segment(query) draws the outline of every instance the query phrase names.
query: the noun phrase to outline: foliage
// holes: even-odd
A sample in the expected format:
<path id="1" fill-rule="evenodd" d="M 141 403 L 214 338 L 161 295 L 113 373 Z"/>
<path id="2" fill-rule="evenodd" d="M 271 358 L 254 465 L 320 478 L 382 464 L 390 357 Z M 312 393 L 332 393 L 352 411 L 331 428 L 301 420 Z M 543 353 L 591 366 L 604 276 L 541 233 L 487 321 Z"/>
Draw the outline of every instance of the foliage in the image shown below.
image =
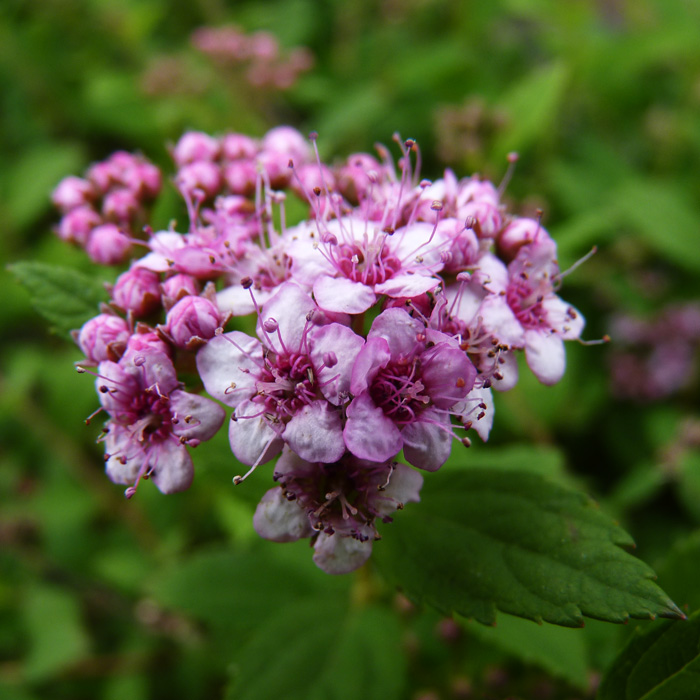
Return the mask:
<path id="1" fill-rule="evenodd" d="M 0 151 L 0 207 L 4 223 L 0 261 L 12 270 L 1 277 L 0 440 L 4 460 L 0 476 L 0 695 L 11 699 L 237 697 L 515 697 L 592 698 L 602 674 L 600 698 L 692 698 L 693 664 L 697 664 L 700 456 L 697 356 L 676 393 L 643 402 L 621 397 L 612 380 L 617 345 L 573 349 L 564 381 L 551 389 L 525 377 L 514 391 L 497 397 L 498 422 L 488 445 L 461 453 L 427 483 L 423 501 L 397 514 L 375 547 L 376 564 L 352 577 L 327 577 L 310 565 L 304 546 L 258 542 L 249 522 L 270 475 L 257 473 L 234 491 L 229 479 L 241 471 L 222 436 L 198 447 L 198 475 L 190 492 L 165 498 L 145 487 L 131 503 L 101 473 L 96 430 L 81 423 L 97 407 L 92 382 L 70 367 L 80 356 L 64 335 L 94 313 L 102 292 L 82 251 L 65 251 L 48 233 L 54 222 L 48 195 L 55 182 L 120 148 L 139 151 L 162 165 L 169 161 L 162 144 L 189 128 L 220 132 L 245 129 L 259 135 L 281 121 L 321 133 L 320 147 L 343 155 L 389 141 L 394 130 L 417 139 L 424 153 L 423 176 L 438 177 L 445 166 L 500 178 L 508 151 L 519 150 L 521 160 L 506 193 L 516 210 L 531 217 L 539 207 L 566 268 L 597 244 L 599 252 L 565 280 L 572 300 L 588 320 L 587 338 L 601 337 L 620 314 L 652 320 L 668 306 L 700 299 L 698 75 L 697 6 L 678 0 L 617 3 L 502 0 L 493 3 L 276 0 L 268 3 L 53 1 L 33 5 L 11 0 L 0 7 Z M 689 621 L 644 621 L 636 631 L 590 619 L 582 630 L 536 624 L 505 613 L 569 624 L 582 622 L 565 595 L 548 612 L 542 602 L 504 601 L 505 594 L 543 589 L 532 551 L 549 538 L 548 557 L 607 557 L 621 567 L 619 604 L 594 584 L 582 614 L 604 619 L 659 615 L 673 609 L 662 589 L 689 616 Z M 316 64 L 286 91 L 254 90 L 241 73 L 212 61 L 188 43 L 194 27 L 230 25 L 273 32 L 285 47 L 307 46 Z M 495 537 L 502 558 L 523 556 L 532 579 L 506 587 L 501 576 L 475 589 L 476 571 L 464 554 Z M 445 546 L 435 522 L 454 530 L 453 556 L 462 558 L 440 610 L 431 567 L 445 562 L 416 560 L 417 545 Z M 590 537 L 557 550 L 552 527 L 565 527 L 565 512 Z M 16 279 L 44 290 L 46 327 Z M 161 227 L 184 214 L 168 202 L 154 214 Z M 454 610 L 496 625 L 443 617 Z M 508 512 L 490 494 L 511 493 Z M 645 602 L 624 599 L 637 586 Z M 617 545 L 631 542 L 637 543 L 634 557 Z M 475 606 L 475 592 L 485 591 L 487 604 Z M 562 565 L 561 590 L 572 581 Z M 548 514 L 532 504 L 552 504 Z"/>

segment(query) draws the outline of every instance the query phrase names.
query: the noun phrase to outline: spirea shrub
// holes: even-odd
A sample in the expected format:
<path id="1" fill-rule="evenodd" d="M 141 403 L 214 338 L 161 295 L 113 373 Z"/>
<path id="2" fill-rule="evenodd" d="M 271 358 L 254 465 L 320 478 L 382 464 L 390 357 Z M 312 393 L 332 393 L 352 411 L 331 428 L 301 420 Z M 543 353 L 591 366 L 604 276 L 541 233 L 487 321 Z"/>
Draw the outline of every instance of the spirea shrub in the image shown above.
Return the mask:
<path id="1" fill-rule="evenodd" d="M 376 155 L 357 153 L 340 162 L 321 162 L 314 133 L 309 140 L 290 127 L 278 127 L 259 140 L 240 134 L 186 133 L 171 150 L 176 170 L 172 180 L 186 204 L 189 222 L 154 232 L 148 213 L 163 184 L 159 170 L 144 157 L 121 152 L 91 167 L 84 177 L 67 177 L 56 187 L 52 198 L 62 215 L 56 230 L 61 238 L 82 248 L 97 265 L 130 262 L 109 290 L 112 299 L 73 336 L 86 357 L 77 369 L 93 373 L 105 424 L 99 439 L 104 445 L 107 475 L 132 497 L 145 479 L 167 494 L 188 489 L 195 474 L 191 449 L 226 426 L 233 455 L 250 470 L 232 477 L 237 484 L 258 467 L 276 459 L 271 475 L 276 485 L 264 495 L 255 513 L 253 526 L 262 537 L 282 542 L 311 537 L 316 565 L 330 573 L 346 573 L 365 563 L 379 534 L 376 524 L 419 499 L 425 473 L 438 471 L 454 449 L 465 449 L 474 435 L 487 441 L 494 419 L 493 391 L 508 391 L 518 382 L 518 353 L 542 384 L 556 384 L 565 373 L 565 341 L 579 339 L 585 322 L 579 312 L 558 296 L 561 279 L 555 242 L 537 220 L 515 216 L 502 204 L 502 189 L 478 176 L 459 178 L 449 169 L 435 182 L 419 178 L 420 153 L 415 141 L 396 138 L 398 163 L 383 146 Z M 298 197 L 307 209 L 306 217 L 293 224 L 286 219 L 286 198 Z M 237 329 L 236 319 L 251 314 L 256 319 L 254 336 Z M 201 384 L 185 392 L 183 376 L 195 367 Z"/>

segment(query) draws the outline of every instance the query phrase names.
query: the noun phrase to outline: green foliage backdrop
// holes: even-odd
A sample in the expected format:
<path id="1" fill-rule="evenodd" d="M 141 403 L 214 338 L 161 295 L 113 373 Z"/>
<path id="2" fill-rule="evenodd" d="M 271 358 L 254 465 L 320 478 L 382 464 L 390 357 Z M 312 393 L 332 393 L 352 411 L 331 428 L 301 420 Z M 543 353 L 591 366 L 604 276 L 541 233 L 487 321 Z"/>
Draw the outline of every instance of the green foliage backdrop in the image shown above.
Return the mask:
<path id="1" fill-rule="evenodd" d="M 71 367 L 80 356 L 67 332 L 84 318 L 84 290 L 98 304 L 101 277 L 81 251 L 67 249 L 52 233 L 51 188 L 65 175 L 78 174 L 116 149 L 138 150 L 167 169 L 168 148 L 184 130 L 263 132 L 281 122 L 317 132 L 324 157 L 370 150 L 376 141 L 389 144 L 394 131 L 419 140 L 425 177 L 438 177 L 445 167 L 501 179 L 508 151 L 519 151 L 521 160 L 506 193 L 514 211 L 531 216 L 540 208 L 565 269 L 597 244 L 598 253 L 566 279 L 567 298 L 587 316 L 587 338 L 600 338 L 621 313 L 651 320 L 669 305 L 700 300 L 700 5 L 682 0 L 500 0 L 496 2 L 419 0 L 182 2 L 163 0 L 5 0 L 0 8 L 0 191 L 0 328 L 0 696 L 12 700 L 226 697 L 235 698 L 593 698 L 602 675 L 601 698 L 697 698 L 698 615 L 685 622 L 634 622 L 625 627 L 589 620 L 575 631 L 510 617 L 502 602 L 495 627 L 483 627 L 450 611 L 493 622 L 493 610 L 481 611 L 471 598 L 475 573 L 463 560 L 451 582 L 452 610 L 432 610 L 430 567 L 418 573 L 419 590 L 397 593 L 390 581 L 405 554 L 400 538 L 439 537 L 431 509 L 400 512 L 375 547 L 377 565 L 336 579 L 315 570 L 304 547 L 259 541 L 250 524 L 255 505 L 271 481 L 263 469 L 235 490 L 230 477 L 239 472 L 224 435 L 198 448 L 197 475 L 191 491 L 166 498 L 145 487 L 131 503 L 104 477 L 96 427 L 82 424 L 97 406 L 92 381 Z M 489 470 L 496 485 L 504 468 L 544 482 L 550 495 L 563 486 L 593 494 L 611 558 L 623 567 L 610 586 L 626 576 L 625 561 L 659 572 L 658 584 L 689 616 L 700 608 L 700 423 L 697 373 L 671 395 L 643 402 L 633 400 L 651 381 L 642 370 L 627 378 L 627 393 L 615 389 L 610 369 L 619 345 L 571 348 L 566 378 L 554 388 L 543 387 L 524 373 L 516 390 L 496 397 L 497 424 L 489 444 L 461 451 L 445 466 L 443 479 L 466 490 L 463 500 L 447 487 L 451 509 L 489 505 L 469 490 L 470 465 Z M 316 62 L 288 91 L 254 88 L 238 68 L 219 64 L 195 49 L 189 38 L 196 27 L 229 25 L 275 33 L 283 47 L 307 46 Z M 19 281 L 53 290 L 58 309 L 39 315 Z M 563 605 L 547 615 L 534 608 L 530 618 L 579 624 L 579 612 Z M 617 548 L 616 522 L 633 536 L 641 563 Z M 170 194 L 154 213 L 160 226 L 182 215 Z M 606 595 L 596 588 L 582 613 L 605 619 Z M 490 537 L 502 522 L 470 522 L 470 510 L 463 523 Z M 650 653 L 670 658 L 667 679 Z M 633 618 L 647 615 L 644 605 L 628 609 Z M 648 578 L 644 595 L 661 596 Z M 80 270 L 80 277 L 42 266 Z M 458 554 L 460 531 L 450 542 Z"/>

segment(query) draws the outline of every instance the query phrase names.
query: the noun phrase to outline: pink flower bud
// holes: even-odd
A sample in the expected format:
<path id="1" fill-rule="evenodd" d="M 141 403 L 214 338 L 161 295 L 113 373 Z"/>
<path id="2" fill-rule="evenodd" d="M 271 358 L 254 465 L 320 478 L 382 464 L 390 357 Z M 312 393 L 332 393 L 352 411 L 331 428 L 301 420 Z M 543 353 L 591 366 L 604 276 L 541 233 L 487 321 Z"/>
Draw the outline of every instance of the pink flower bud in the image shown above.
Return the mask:
<path id="1" fill-rule="evenodd" d="M 176 181 L 180 189 L 190 196 L 194 196 L 195 190 L 200 190 L 208 197 L 212 197 L 217 194 L 221 186 L 222 180 L 220 168 L 217 164 L 210 162 L 202 161 L 198 161 L 181 167 L 176 177 Z"/>
<path id="2" fill-rule="evenodd" d="M 54 190 L 51 197 L 53 204 L 64 213 L 76 208 L 87 204 L 95 198 L 96 194 L 94 187 L 89 181 L 75 176 L 68 176 L 61 181 Z"/>
<path id="3" fill-rule="evenodd" d="M 140 210 L 140 203 L 138 198 L 131 190 L 124 188 L 119 188 L 111 191 L 104 197 L 102 210 L 105 217 L 111 220 L 119 222 L 127 222 L 133 219 L 135 214 Z"/>
<path id="4" fill-rule="evenodd" d="M 258 146 L 255 140 L 242 134 L 231 133 L 224 136 L 222 140 L 222 148 L 223 156 L 226 160 L 251 159 L 255 156 L 258 151 Z"/>
<path id="5" fill-rule="evenodd" d="M 130 335 L 129 327 L 126 321 L 121 317 L 109 314 L 101 314 L 84 324 L 79 333 L 77 342 L 81 350 L 89 361 L 96 364 L 105 360 L 117 361 L 123 353 Z"/>
<path id="6" fill-rule="evenodd" d="M 94 164 L 90 167 L 87 174 L 88 178 L 101 193 L 105 193 L 111 188 L 114 183 L 114 177 L 115 173 L 112 165 L 107 161 Z"/>
<path id="7" fill-rule="evenodd" d="M 160 304 L 160 282 L 158 274 L 142 267 L 134 267 L 119 276 L 112 291 L 112 298 L 117 305 L 126 311 L 131 311 L 137 316 L 145 315 L 157 309 Z"/>
<path id="8" fill-rule="evenodd" d="M 224 178 L 227 186 L 232 193 L 240 195 L 251 195 L 255 190 L 257 174 L 257 169 L 254 161 L 241 159 L 233 161 L 224 167 Z"/>
<path id="9" fill-rule="evenodd" d="M 311 160 L 311 150 L 307 139 L 299 132 L 295 129 L 289 126 L 281 126 L 272 129 L 263 137 L 262 147 L 264 151 L 273 151 L 286 156 L 285 167 L 291 157 L 297 167 Z"/>
<path id="10" fill-rule="evenodd" d="M 124 182 L 125 186 L 134 193 L 138 199 L 148 200 L 155 199 L 160 192 L 162 185 L 162 177 L 159 168 L 150 162 L 143 161 L 137 163 L 130 171 Z"/>
<path id="11" fill-rule="evenodd" d="M 464 220 L 467 228 L 473 229 L 479 239 L 494 238 L 503 226 L 503 218 L 498 207 L 485 201 L 478 201 L 474 202 L 470 202 L 460 207 L 458 211 L 458 216 Z"/>
<path id="12" fill-rule="evenodd" d="M 129 337 L 127 344 L 127 350 L 133 353 L 139 353 L 160 352 L 168 356 L 171 356 L 171 347 L 154 331 L 139 331 L 137 328 L 137 332 Z"/>
<path id="13" fill-rule="evenodd" d="M 318 166 L 317 164 L 309 163 L 296 168 L 290 184 L 292 189 L 301 197 L 308 195 L 313 196 L 314 191 L 325 194 L 327 188 L 332 192 L 335 188 L 335 179 L 330 169 L 324 165 Z"/>
<path id="14" fill-rule="evenodd" d="M 86 246 L 86 251 L 92 260 L 103 265 L 115 265 L 124 262 L 127 258 L 131 250 L 131 239 L 127 236 L 114 224 L 108 223 L 94 228 L 90 234 Z"/>
<path id="15" fill-rule="evenodd" d="M 497 245 L 500 256 L 507 261 L 514 259 L 522 246 L 532 244 L 536 239 L 549 237 L 548 233 L 543 229 L 539 221 L 527 218 L 516 218 L 507 225 L 497 237 Z"/>
<path id="16" fill-rule="evenodd" d="M 289 154 L 281 151 L 265 150 L 257 156 L 257 161 L 269 178 L 270 184 L 273 188 L 278 189 L 285 188 L 290 181 L 292 176 L 292 171 L 289 166 L 289 162 L 294 159 Z"/>
<path id="17" fill-rule="evenodd" d="M 162 285 L 163 295 L 168 298 L 174 300 L 178 300 L 187 295 L 198 296 L 201 290 L 198 281 L 189 275 L 185 274 L 176 274 L 164 281 Z"/>
<path id="18" fill-rule="evenodd" d="M 182 136 L 173 150 L 172 156 L 176 164 L 181 167 L 187 164 L 203 161 L 211 162 L 218 158 L 220 151 L 220 145 L 218 140 L 202 132 L 191 131 L 186 133 Z"/>
<path id="19" fill-rule="evenodd" d="M 90 233 L 94 227 L 98 226 L 102 223 L 102 219 L 98 213 L 88 205 L 73 209 L 62 217 L 57 230 L 59 237 L 63 240 L 83 246 L 86 244 Z"/>
<path id="20" fill-rule="evenodd" d="M 176 345 L 180 347 L 186 347 L 193 338 L 198 338 L 207 340 L 213 337 L 221 322 L 221 315 L 218 309 L 214 304 L 204 297 L 187 296 L 182 299 L 168 312 L 166 320 L 167 329 Z"/>

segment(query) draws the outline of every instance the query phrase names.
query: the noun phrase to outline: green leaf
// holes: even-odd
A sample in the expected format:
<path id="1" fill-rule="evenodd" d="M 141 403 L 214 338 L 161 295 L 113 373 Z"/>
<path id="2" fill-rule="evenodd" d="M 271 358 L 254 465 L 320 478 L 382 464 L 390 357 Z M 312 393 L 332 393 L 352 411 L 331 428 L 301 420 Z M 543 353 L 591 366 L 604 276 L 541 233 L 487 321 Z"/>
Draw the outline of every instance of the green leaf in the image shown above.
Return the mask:
<path id="1" fill-rule="evenodd" d="M 404 656 L 401 652 L 401 629 L 395 616 L 386 609 L 375 607 L 348 609 L 343 601 L 332 596 L 319 596 L 279 608 L 277 614 L 259 627 L 251 641 L 242 650 L 234 662 L 238 671 L 228 696 L 230 700 L 340 700 L 390 700 L 401 697 L 406 669 Z"/>
<path id="2" fill-rule="evenodd" d="M 686 538 L 680 540 L 675 543 L 659 568 L 659 572 L 665 583 L 665 588 L 678 604 L 685 609 L 694 612 L 700 610 L 700 587 L 698 583 L 700 579 L 700 530 L 697 530 Z"/>
<path id="3" fill-rule="evenodd" d="M 374 558 L 389 580 L 400 586 L 409 597 L 428 604 L 447 614 L 454 612 L 490 625 L 496 621 L 496 609 L 525 618 L 568 626 L 582 626 L 582 615 L 614 622 L 625 622 L 629 618 L 682 617 L 682 613 L 653 582 L 653 570 L 621 548 L 634 546 L 630 537 L 604 514 L 586 495 L 562 488 L 532 473 L 510 471 L 468 470 L 437 474 L 427 480 L 419 503 L 397 516 L 394 523 L 381 529 L 386 538 L 374 548 Z"/>
<path id="4" fill-rule="evenodd" d="M 598 700 L 696 700 L 700 694 L 700 611 L 686 621 L 666 622 L 644 628 L 637 628 L 632 638 L 616 660 L 604 679 L 599 691 Z"/>
<path id="5" fill-rule="evenodd" d="M 468 632 L 478 638 L 492 644 L 509 653 L 526 663 L 534 664 L 582 690 L 588 688 L 588 670 L 586 641 L 581 629 L 570 629 L 549 625 L 538 626 L 530 621 L 508 615 L 501 615 L 495 627 L 489 627 L 464 621 L 463 625 Z"/>
<path id="6" fill-rule="evenodd" d="M 29 290 L 33 304 L 37 311 L 53 325 L 59 333 L 66 334 L 73 329 L 79 328 L 88 320 L 97 315 L 100 302 L 108 300 L 102 283 L 73 269 L 37 262 L 20 262 L 10 266 L 10 270 L 23 285 Z"/>
<path id="7" fill-rule="evenodd" d="M 500 105 L 509 114 L 511 122 L 508 129 L 495 145 L 496 158 L 503 156 L 510 151 L 525 149 L 551 133 L 557 117 L 557 112 L 563 100 L 569 71 L 563 62 L 557 62 L 537 69 L 515 85 L 513 89 L 503 98 Z"/>
<path id="8" fill-rule="evenodd" d="M 27 591 L 24 603 L 24 620 L 31 642 L 30 652 L 26 659 L 25 672 L 30 680 L 42 680 L 84 657 L 88 652 L 88 640 L 80 619 L 80 611 L 76 601 L 69 593 L 57 587 L 44 585 L 35 585 Z"/>
<path id="9" fill-rule="evenodd" d="M 349 581 L 346 577 L 331 578 L 312 565 L 308 542 L 288 543 L 282 546 L 267 542 L 256 542 L 256 546 L 244 551 L 214 550 L 201 552 L 163 572 L 149 587 L 150 593 L 162 605 L 182 610 L 210 624 L 214 629 L 231 637 L 248 633 L 281 608 L 291 604 L 299 597 L 347 592 Z"/>
<path id="10" fill-rule="evenodd" d="M 692 272 L 700 271 L 700 246 L 698 246 L 698 234 L 700 230 L 700 215 L 683 197 L 681 191 L 666 182 L 651 180 L 629 180 L 619 188 L 614 199 L 620 216 L 635 228 L 653 250 L 668 260 Z"/>

